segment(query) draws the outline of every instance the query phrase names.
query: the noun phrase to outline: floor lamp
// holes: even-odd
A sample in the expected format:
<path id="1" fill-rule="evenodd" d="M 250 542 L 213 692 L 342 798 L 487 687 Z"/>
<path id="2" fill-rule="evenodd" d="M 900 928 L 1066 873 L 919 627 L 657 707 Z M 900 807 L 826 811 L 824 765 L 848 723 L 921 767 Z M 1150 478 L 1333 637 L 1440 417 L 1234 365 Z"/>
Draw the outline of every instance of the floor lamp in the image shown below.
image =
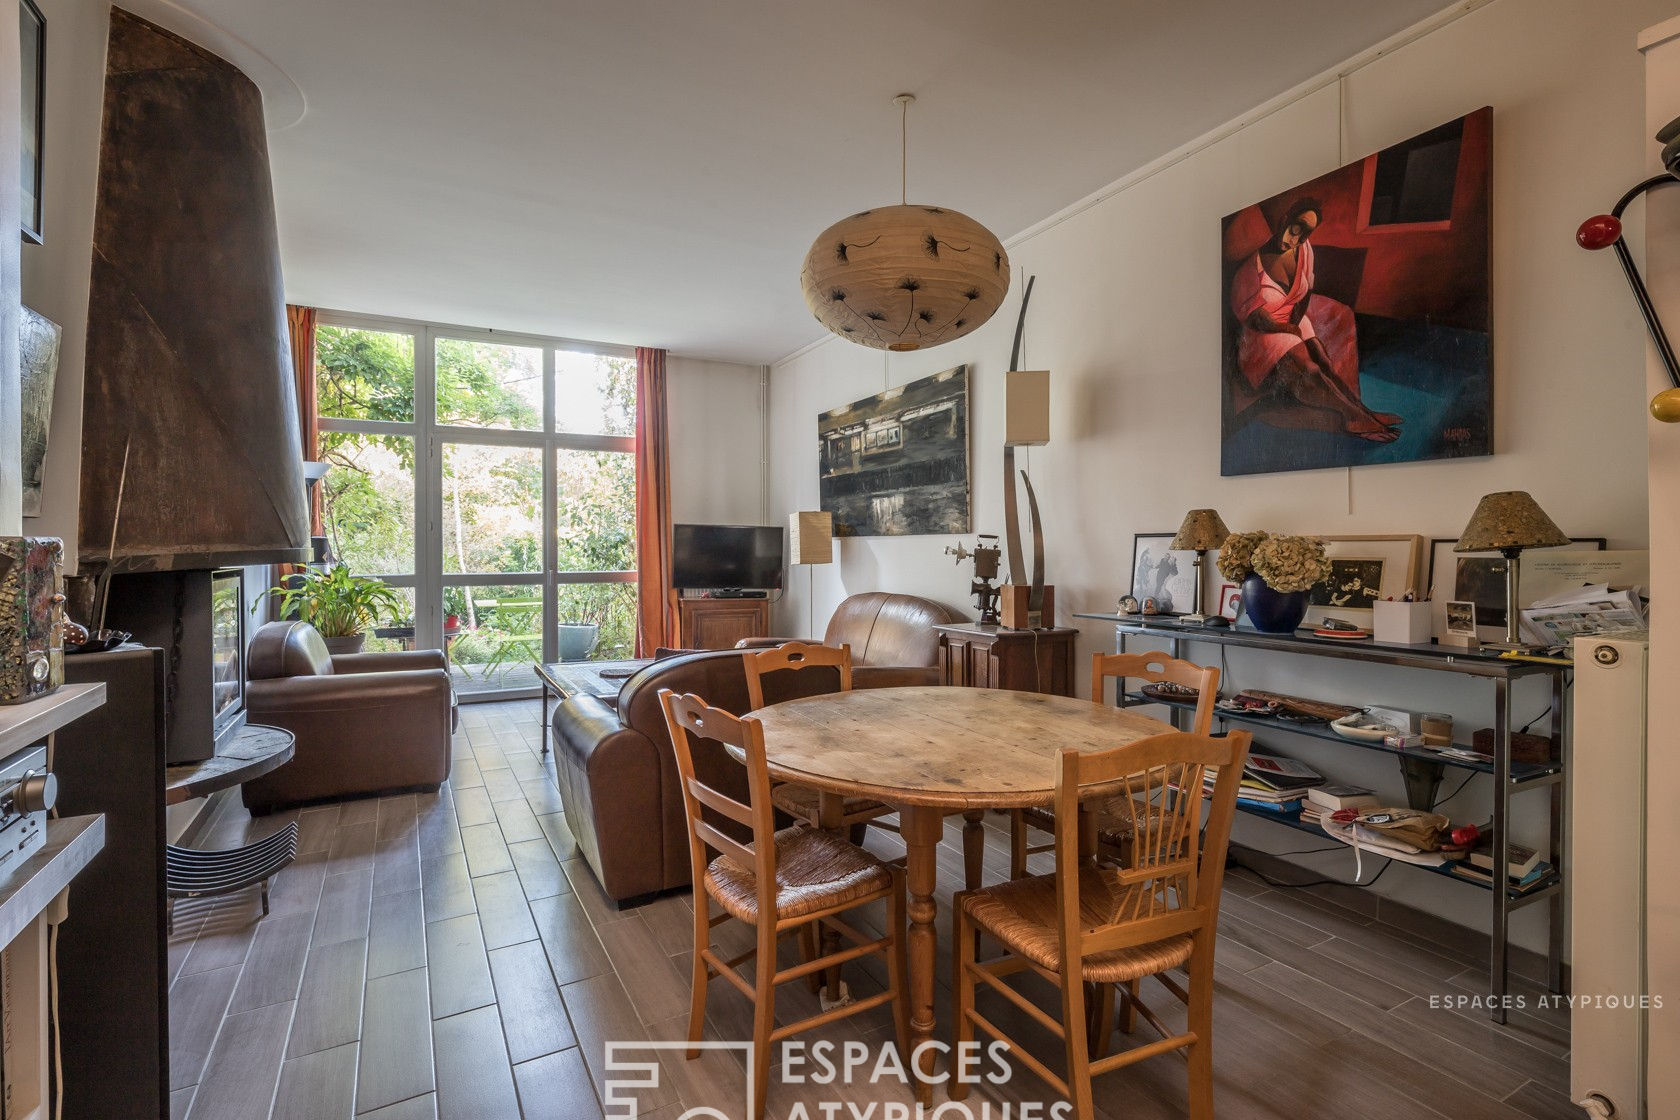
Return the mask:
<path id="1" fill-rule="evenodd" d="M 808 618 L 806 637 L 817 640 L 814 631 L 814 565 L 833 563 L 833 549 L 832 514 L 826 511 L 806 511 L 791 514 L 789 519 L 790 563 L 806 565 L 808 569 L 807 611 Z"/>

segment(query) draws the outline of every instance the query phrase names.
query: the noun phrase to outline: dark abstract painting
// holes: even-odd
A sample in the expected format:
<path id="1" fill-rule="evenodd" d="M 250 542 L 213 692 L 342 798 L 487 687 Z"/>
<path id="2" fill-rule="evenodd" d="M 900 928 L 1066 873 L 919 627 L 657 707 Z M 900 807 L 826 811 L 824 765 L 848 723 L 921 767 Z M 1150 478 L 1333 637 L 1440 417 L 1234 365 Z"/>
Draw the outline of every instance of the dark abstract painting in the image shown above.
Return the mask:
<path id="1" fill-rule="evenodd" d="M 820 508 L 832 514 L 836 536 L 911 535 L 970 531 L 970 486 L 968 454 L 968 378 L 966 364 L 819 415 Z"/>
<path id="2" fill-rule="evenodd" d="M 1222 223 L 1222 474 L 1226 476 L 1492 454 L 1493 428 L 1489 274 L 1491 108 L 1484 108 L 1230 215 Z"/>

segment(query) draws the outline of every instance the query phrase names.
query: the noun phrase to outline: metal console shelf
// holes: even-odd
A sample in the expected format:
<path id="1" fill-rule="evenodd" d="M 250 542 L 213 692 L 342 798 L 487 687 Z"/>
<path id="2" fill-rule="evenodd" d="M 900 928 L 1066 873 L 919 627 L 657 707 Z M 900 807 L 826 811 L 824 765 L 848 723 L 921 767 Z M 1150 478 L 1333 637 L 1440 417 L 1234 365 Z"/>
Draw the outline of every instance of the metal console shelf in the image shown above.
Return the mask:
<path id="1" fill-rule="evenodd" d="M 1549 790 L 1551 857 L 1557 869 L 1551 881 L 1524 891 L 1488 888 L 1493 902 L 1490 966 L 1491 1018 L 1505 1023 L 1504 999 L 1508 985 L 1507 964 L 1510 914 L 1544 900 L 1548 908 L 1548 981 L 1551 991 L 1562 992 L 1562 937 L 1567 869 L 1563 868 L 1567 766 L 1563 747 L 1566 676 L 1569 665 L 1510 659 L 1494 653 L 1428 645 L 1404 645 L 1317 638 L 1309 634 L 1275 635 L 1246 629 L 1193 626 L 1112 614 L 1082 613 L 1075 617 L 1116 623 L 1116 650 L 1124 653 L 1128 636 L 1167 641 L 1171 655 L 1178 657 L 1183 642 L 1199 642 L 1314 657 L 1323 657 L 1485 678 L 1494 684 L 1494 757 L 1490 764 L 1443 758 L 1425 749 L 1398 751 L 1378 747 L 1398 757 L 1411 787 L 1418 777 L 1417 767 L 1455 767 L 1494 775 L 1493 838 L 1495 867 L 1508 863 L 1510 797 L 1515 793 L 1542 788 Z M 1530 677 L 1548 677 L 1552 689 L 1551 737 L 1560 754 L 1551 764 L 1514 763 L 1511 757 L 1512 681 Z M 1222 719 L 1326 739 L 1330 736 L 1315 729 L 1264 719 L 1219 715 Z M 1300 827 L 1298 823 L 1272 814 L 1254 813 L 1258 817 Z M 1153 699 L 1135 695 L 1122 698 L 1121 703 L 1158 703 Z M 1334 741 L 1356 749 L 1369 745 L 1336 737 Z M 1476 887 L 1471 880 L 1447 876 Z"/>

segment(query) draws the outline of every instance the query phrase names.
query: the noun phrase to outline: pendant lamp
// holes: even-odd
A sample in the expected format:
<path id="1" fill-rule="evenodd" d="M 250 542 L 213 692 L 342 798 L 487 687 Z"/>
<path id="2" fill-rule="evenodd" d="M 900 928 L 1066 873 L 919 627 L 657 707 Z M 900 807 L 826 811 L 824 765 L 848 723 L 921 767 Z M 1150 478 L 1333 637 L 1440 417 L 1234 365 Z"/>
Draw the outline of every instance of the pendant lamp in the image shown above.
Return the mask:
<path id="1" fill-rule="evenodd" d="M 800 279 L 807 305 L 823 327 L 857 344 L 893 351 L 912 351 L 945 343 L 965 335 L 986 322 L 999 307 L 1010 285 L 1009 257 L 997 237 L 975 220 L 950 208 L 906 203 L 907 108 L 915 96 L 904 92 L 893 99 L 901 107 L 901 204 L 862 211 L 836 222 L 819 235 L 806 256 Z"/>

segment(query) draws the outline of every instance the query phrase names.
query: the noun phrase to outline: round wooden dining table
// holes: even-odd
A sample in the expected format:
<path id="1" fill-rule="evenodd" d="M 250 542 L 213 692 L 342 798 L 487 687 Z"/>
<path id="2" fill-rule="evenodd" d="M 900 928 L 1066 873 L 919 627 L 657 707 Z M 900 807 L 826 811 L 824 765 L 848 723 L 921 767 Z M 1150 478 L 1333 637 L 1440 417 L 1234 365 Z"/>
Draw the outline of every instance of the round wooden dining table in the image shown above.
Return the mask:
<path id="1" fill-rule="evenodd" d="M 962 687 L 915 687 L 856 690 L 790 700 L 751 712 L 762 724 L 771 776 L 819 789 L 825 798 L 870 797 L 898 807 L 906 855 L 911 1051 L 929 1074 L 932 1054 L 922 1046 L 934 1035 L 937 852 L 945 817 L 955 812 L 1049 806 L 1053 801 L 1058 751 L 1070 747 L 1086 752 L 1103 750 L 1174 729 L 1166 722 L 1105 704 L 1037 693 Z M 932 1087 L 925 1078 L 916 1087 L 925 1104 Z M 1084 796 L 1103 797 L 1117 791 L 1094 786 Z"/>

